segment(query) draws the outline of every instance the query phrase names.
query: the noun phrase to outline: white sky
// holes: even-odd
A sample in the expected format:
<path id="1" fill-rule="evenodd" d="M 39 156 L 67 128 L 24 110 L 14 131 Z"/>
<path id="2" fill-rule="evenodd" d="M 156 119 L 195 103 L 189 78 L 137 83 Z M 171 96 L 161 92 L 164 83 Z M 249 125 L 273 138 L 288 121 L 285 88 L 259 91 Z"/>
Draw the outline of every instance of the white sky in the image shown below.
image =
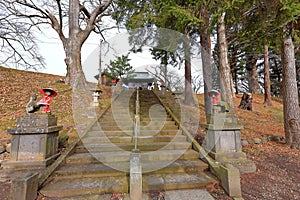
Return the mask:
<path id="1" fill-rule="evenodd" d="M 66 66 L 64 62 L 65 57 L 65 53 L 62 45 L 60 39 L 59 40 L 57 34 L 52 28 L 48 28 L 43 31 L 46 35 L 38 35 L 38 43 L 40 50 L 41 55 L 45 58 L 46 65 L 46 69 L 42 70 L 41 72 L 52 74 L 61 75 L 63 76 L 66 75 Z M 92 34 L 83 45 L 81 53 L 82 53 L 82 59 L 83 69 L 85 74 L 88 81 L 96 81 L 94 76 L 99 73 L 99 56 L 100 36 L 98 35 Z M 117 53 L 111 51 L 106 55 L 102 50 L 102 70 L 109 61 L 115 59 L 115 56 L 126 55 L 128 52 L 130 47 L 128 43 L 128 34 L 124 32 L 119 34 L 116 30 L 109 32 L 105 34 L 106 40 L 113 46 Z M 129 57 L 131 59 L 130 63 L 134 69 L 151 65 L 158 65 L 160 61 L 155 61 L 152 57 L 148 50 L 141 53 L 134 54 L 132 52 Z M 196 64 L 194 64 L 194 72 L 201 73 L 202 68 L 199 63 L 201 63 L 197 58 Z M 182 70 L 178 73 L 183 74 Z"/>
<path id="2" fill-rule="evenodd" d="M 66 74 L 66 66 L 64 62 L 65 57 L 65 53 L 61 42 L 57 35 L 54 31 L 49 28 L 45 30 L 46 35 L 38 35 L 38 44 L 40 53 L 45 59 L 46 65 L 46 69 L 41 70 L 41 72 L 46 73 L 65 76 Z M 100 36 L 93 34 L 87 40 L 84 44 L 81 51 L 83 68 L 88 80 L 91 81 L 95 81 L 93 77 L 95 75 L 98 73 L 99 61 L 99 56 Z M 155 65 L 160 63 L 154 60 L 149 52 L 145 52 L 134 55 L 131 53 L 129 58 L 131 59 L 130 63 L 134 69 L 139 67 L 142 65 Z M 123 37 L 125 34 L 115 33 L 114 32 L 113 37 L 106 37 L 106 40 L 110 42 L 117 42 L 119 43 L 114 45 L 121 47 L 125 45 L 125 49 L 118 49 L 119 55 L 126 54 L 128 53 L 127 44 L 119 44 L 125 39 L 117 37 L 119 36 Z M 102 70 L 109 61 L 116 58 L 112 55 L 102 55 Z"/>

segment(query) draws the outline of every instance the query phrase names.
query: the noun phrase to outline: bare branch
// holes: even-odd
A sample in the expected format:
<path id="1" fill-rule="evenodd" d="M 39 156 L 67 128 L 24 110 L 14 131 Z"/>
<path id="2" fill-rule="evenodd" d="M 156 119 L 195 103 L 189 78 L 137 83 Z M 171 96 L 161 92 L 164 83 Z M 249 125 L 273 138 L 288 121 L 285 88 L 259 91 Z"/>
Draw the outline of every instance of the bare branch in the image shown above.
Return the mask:
<path id="1" fill-rule="evenodd" d="M 112 1 L 113 0 L 107 0 L 105 3 L 101 4 L 100 4 L 95 8 L 91 14 L 89 19 L 87 23 L 87 25 L 85 29 L 82 33 L 82 35 L 81 35 L 84 40 L 88 37 L 91 31 L 94 30 L 94 27 L 97 17 L 102 13 L 111 5 Z"/>
<path id="2" fill-rule="evenodd" d="M 58 21 L 54 15 L 47 10 L 45 11 L 47 12 L 52 24 L 52 28 L 57 32 L 63 44 L 63 46 L 66 46 L 67 39 L 66 38 L 64 35 L 62 28 L 62 24 L 58 22 Z"/>

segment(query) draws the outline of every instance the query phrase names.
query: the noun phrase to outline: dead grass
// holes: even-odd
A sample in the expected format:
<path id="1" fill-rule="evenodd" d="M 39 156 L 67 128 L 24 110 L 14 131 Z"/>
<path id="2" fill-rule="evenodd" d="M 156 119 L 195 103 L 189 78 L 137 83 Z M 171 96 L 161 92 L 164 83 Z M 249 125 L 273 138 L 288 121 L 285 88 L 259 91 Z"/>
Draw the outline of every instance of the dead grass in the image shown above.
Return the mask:
<path id="1" fill-rule="evenodd" d="M 69 142 L 73 141 L 77 137 L 77 132 L 74 123 L 72 108 L 72 97 L 73 93 L 70 87 L 62 82 L 61 81 L 64 77 L 55 75 L 17 70 L 0 67 L 0 138 L 0 142 L 6 141 L 10 139 L 10 135 L 6 133 L 7 129 L 15 127 L 17 118 L 26 113 L 25 109 L 29 99 L 30 95 L 34 93 L 38 95 L 38 100 L 43 97 L 39 92 L 40 89 L 45 88 L 52 88 L 59 93 L 51 102 L 51 110 L 52 114 L 58 117 L 58 125 L 62 125 L 63 129 L 60 134 L 69 136 Z M 101 102 L 102 107 L 107 106 L 111 95 L 110 87 L 100 86 L 103 91 Z"/>

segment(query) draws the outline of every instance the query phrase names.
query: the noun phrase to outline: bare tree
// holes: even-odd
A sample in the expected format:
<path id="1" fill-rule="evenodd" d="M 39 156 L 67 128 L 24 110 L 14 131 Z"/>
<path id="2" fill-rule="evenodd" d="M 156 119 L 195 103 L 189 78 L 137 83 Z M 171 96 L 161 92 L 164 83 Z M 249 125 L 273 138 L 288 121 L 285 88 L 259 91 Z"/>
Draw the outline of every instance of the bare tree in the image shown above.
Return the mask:
<path id="1" fill-rule="evenodd" d="M 155 78 L 159 80 L 163 80 L 165 83 L 167 88 L 171 89 L 172 90 L 183 90 L 184 88 L 183 77 L 181 77 L 173 68 L 173 70 L 168 68 L 168 66 L 162 64 L 162 65 L 153 66 L 149 66 L 149 67 L 145 69 Z"/>
<path id="2" fill-rule="evenodd" d="M 67 68 L 67 73 L 66 82 L 72 86 L 76 84 L 81 84 L 85 85 L 85 79 L 82 68 L 81 59 L 81 50 L 82 46 L 86 40 L 93 31 L 100 34 L 104 31 L 112 27 L 105 27 L 104 25 L 103 18 L 110 15 L 110 11 L 109 7 L 111 6 L 112 0 L 101 1 L 81 0 L 71 0 L 67 1 L 63 0 L 48 1 L 44 0 L 38 1 L 30 0 L 32 1 L 24 0 L 11 0 L 6 5 L 6 9 L 7 9 L 19 19 L 33 26 L 39 27 L 43 25 L 50 25 L 57 33 L 63 45 L 66 56 L 65 61 Z"/>
<path id="3" fill-rule="evenodd" d="M 0 64 L 10 66 L 8 67 L 22 68 L 26 70 L 31 69 L 38 70 L 44 67 L 44 59 L 39 55 L 37 46 L 35 42 L 35 38 L 33 34 L 34 28 L 29 24 L 23 21 L 19 21 L 15 16 L 11 14 L 9 10 L 7 10 L 7 3 L 4 1 L 0 1 L 0 49 L 1 53 L 0 58 Z"/>
<path id="4" fill-rule="evenodd" d="M 201 74 L 197 74 L 199 75 L 192 76 L 192 85 L 193 91 L 195 94 L 200 93 L 201 89 L 204 88 L 204 82 Z"/>

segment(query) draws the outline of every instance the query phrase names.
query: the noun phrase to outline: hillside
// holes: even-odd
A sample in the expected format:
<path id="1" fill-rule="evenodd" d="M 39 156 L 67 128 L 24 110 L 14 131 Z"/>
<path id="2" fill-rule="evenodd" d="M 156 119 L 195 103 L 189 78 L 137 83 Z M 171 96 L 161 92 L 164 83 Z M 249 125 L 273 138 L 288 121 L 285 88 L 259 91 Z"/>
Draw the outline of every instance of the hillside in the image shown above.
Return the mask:
<path id="1" fill-rule="evenodd" d="M 37 94 L 37 100 L 40 100 L 44 96 L 39 93 L 40 88 L 52 88 L 59 94 L 51 100 L 51 110 L 52 114 L 58 117 L 58 125 L 63 125 L 63 130 L 59 133 L 63 135 L 67 134 L 72 142 L 77 135 L 74 126 L 74 122 L 72 110 L 72 92 L 70 87 L 63 82 L 63 77 L 55 75 L 33 72 L 11 69 L 0 67 L 0 142 L 1 143 L 8 140 L 11 136 L 6 133 L 7 128 L 16 126 L 16 119 L 20 116 L 26 113 L 25 109 L 31 94 Z M 110 87 L 103 87 L 105 96 L 110 97 Z M 107 101 L 107 99 L 103 99 L 102 102 Z"/>
<path id="2" fill-rule="evenodd" d="M 273 100 L 273 106 L 267 107 L 263 105 L 264 99 L 264 95 L 253 94 L 253 112 L 250 111 L 239 109 L 238 106 L 241 100 L 242 94 L 238 94 L 234 100 L 235 105 L 235 109 L 237 113 L 238 119 L 238 123 L 243 125 L 245 127 L 242 131 L 242 139 L 246 140 L 250 142 L 255 138 L 263 139 L 274 136 L 279 137 L 284 135 L 283 110 L 283 106 L 281 102 L 277 100 Z M 198 96 L 200 107 L 201 118 L 205 123 L 204 103 L 204 97 L 202 94 Z"/>
<path id="3" fill-rule="evenodd" d="M 14 127 L 16 123 L 16 119 L 21 115 L 26 114 L 25 108 L 29 100 L 30 95 L 34 93 L 37 94 L 38 100 L 42 98 L 42 95 L 38 93 L 41 88 L 46 88 L 50 87 L 57 91 L 58 91 L 58 96 L 53 98 L 51 105 L 51 109 L 53 110 L 53 114 L 60 116 L 64 115 L 65 116 L 71 116 L 71 103 L 67 103 L 67 100 L 71 99 L 71 92 L 69 87 L 63 83 L 59 81 L 62 77 L 54 75 L 45 74 L 41 73 L 29 72 L 12 69 L 8 69 L 0 66 L 0 80 L 1 84 L 0 91 L 0 140 L 6 140 L 10 137 L 6 133 L 7 128 Z M 68 126 L 73 124 L 69 117 L 63 118 L 59 116 L 59 124 L 62 124 Z M 64 103 L 60 105 L 59 101 Z"/>

